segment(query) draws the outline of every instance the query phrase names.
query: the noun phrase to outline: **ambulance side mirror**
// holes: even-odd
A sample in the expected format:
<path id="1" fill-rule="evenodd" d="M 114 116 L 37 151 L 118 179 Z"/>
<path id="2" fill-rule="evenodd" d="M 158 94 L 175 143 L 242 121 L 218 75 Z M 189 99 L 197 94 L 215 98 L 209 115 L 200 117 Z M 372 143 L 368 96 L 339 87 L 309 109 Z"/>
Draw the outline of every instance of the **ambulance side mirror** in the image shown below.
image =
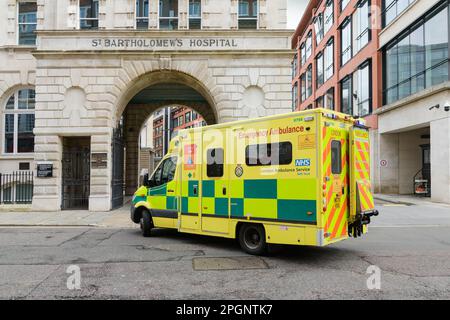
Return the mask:
<path id="1" fill-rule="evenodd" d="M 149 176 L 147 172 L 143 177 L 143 185 L 147 187 L 151 187 L 150 186 Z"/>

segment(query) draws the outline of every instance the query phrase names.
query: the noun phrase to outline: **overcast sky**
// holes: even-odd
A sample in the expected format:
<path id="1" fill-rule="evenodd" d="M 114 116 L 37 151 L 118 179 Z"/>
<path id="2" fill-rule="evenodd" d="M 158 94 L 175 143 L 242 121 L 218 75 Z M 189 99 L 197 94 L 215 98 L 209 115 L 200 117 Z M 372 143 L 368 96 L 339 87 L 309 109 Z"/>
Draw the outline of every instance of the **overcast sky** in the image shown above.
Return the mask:
<path id="1" fill-rule="evenodd" d="M 287 21 L 287 25 L 288 29 L 296 29 L 297 26 L 302 16 L 308 2 L 308 0 L 288 0 Z"/>

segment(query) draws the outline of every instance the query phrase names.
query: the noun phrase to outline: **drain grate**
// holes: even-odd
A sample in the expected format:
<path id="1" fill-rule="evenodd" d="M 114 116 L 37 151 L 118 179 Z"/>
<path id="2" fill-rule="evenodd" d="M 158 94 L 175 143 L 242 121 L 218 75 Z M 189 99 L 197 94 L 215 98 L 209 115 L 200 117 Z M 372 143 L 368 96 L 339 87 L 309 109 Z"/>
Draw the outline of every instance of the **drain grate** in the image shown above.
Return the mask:
<path id="1" fill-rule="evenodd" d="M 245 270 L 264 269 L 268 269 L 267 265 L 263 259 L 256 257 L 235 257 L 217 258 L 213 257 L 209 258 L 201 257 L 203 258 L 193 258 L 193 269 L 197 271 L 222 270 Z"/>

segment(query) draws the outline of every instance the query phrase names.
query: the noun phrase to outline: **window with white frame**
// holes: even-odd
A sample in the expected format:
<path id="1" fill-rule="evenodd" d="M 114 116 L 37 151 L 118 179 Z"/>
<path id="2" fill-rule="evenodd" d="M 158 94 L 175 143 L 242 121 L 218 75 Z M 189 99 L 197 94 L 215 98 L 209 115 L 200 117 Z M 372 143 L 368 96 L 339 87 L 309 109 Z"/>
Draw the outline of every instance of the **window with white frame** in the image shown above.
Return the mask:
<path id="1" fill-rule="evenodd" d="M 350 0 L 340 0 L 340 11 L 342 12 L 347 6 L 350 2 Z"/>
<path id="2" fill-rule="evenodd" d="M 34 152 L 34 136 L 33 132 L 35 120 L 34 110 L 35 108 L 35 91 L 32 89 L 21 89 L 14 93 L 8 100 L 4 108 L 4 134 L 3 153 L 7 154 L 30 153 Z"/>
<path id="3" fill-rule="evenodd" d="M 311 56 L 312 52 L 312 32 L 310 31 L 308 35 L 305 43 L 306 49 L 306 57 L 305 62 Z"/>
<path id="4" fill-rule="evenodd" d="M 139 29 L 148 29 L 149 27 L 149 0 L 136 0 L 136 28 Z"/>
<path id="5" fill-rule="evenodd" d="M 189 29 L 201 29 L 201 0 L 189 0 Z"/>
<path id="6" fill-rule="evenodd" d="M 341 65 L 345 65 L 352 57 L 352 20 L 348 19 L 342 24 L 341 29 Z"/>
<path id="7" fill-rule="evenodd" d="M 99 0 L 79 0 L 79 7 L 80 25 L 80 29 L 98 29 Z"/>
<path id="8" fill-rule="evenodd" d="M 357 9 L 353 16 L 353 22 L 354 54 L 358 53 L 358 52 L 368 44 L 370 40 L 370 1 L 366 0 L 361 2 L 357 4 Z"/>
<path id="9" fill-rule="evenodd" d="M 293 79 L 297 76 L 298 68 L 298 54 L 295 54 L 294 58 L 292 62 L 292 79 Z"/>
<path id="10" fill-rule="evenodd" d="M 323 52 L 322 52 L 318 54 L 316 58 L 316 87 L 318 88 L 323 85 L 324 81 L 324 57 Z"/>
<path id="11" fill-rule="evenodd" d="M 325 49 L 324 54 L 324 66 L 325 70 L 324 73 L 325 77 L 325 81 L 329 80 L 334 74 L 334 38 L 331 38 L 328 42 Z"/>
<path id="12" fill-rule="evenodd" d="M 18 1 L 18 45 L 29 45 L 33 46 L 36 45 L 36 36 L 35 32 L 37 23 L 37 6 L 36 1 Z"/>
<path id="13" fill-rule="evenodd" d="M 306 62 L 306 47 L 304 42 L 302 45 L 301 43 L 301 49 L 300 47 L 301 55 L 301 59 L 300 63 L 302 67 Z"/>
<path id="14" fill-rule="evenodd" d="M 238 26 L 239 29 L 257 29 L 258 21 L 258 0 L 239 0 Z"/>
<path id="15" fill-rule="evenodd" d="M 310 64 L 307 69 L 306 74 L 306 95 L 308 99 L 312 94 L 312 64 Z"/>
<path id="16" fill-rule="evenodd" d="M 295 111 L 298 105 L 298 83 L 296 82 L 292 90 L 292 110 Z"/>
<path id="17" fill-rule="evenodd" d="M 178 0 L 159 0 L 159 28 L 163 30 L 178 30 Z"/>
<path id="18" fill-rule="evenodd" d="M 325 95 L 324 103 L 324 107 L 327 109 L 333 110 L 335 109 L 334 104 L 334 88 L 330 88 Z"/>
<path id="19" fill-rule="evenodd" d="M 324 14 L 324 34 L 326 34 L 331 28 L 334 22 L 334 0 L 327 0 L 325 9 Z"/>
<path id="20" fill-rule="evenodd" d="M 353 115 L 363 117 L 369 115 L 371 112 L 372 96 L 371 92 L 372 88 L 371 73 L 371 64 L 370 60 L 360 66 L 357 71 L 353 75 L 353 89 L 354 87 L 353 98 L 355 102 L 353 110 Z"/>
<path id="21" fill-rule="evenodd" d="M 314 26 L 316 35 L 316 43 L 318 46 L 324 36 L 324 24 L 323 13 L 319 13 L 315 18 L 314 22 Z"/>
<path id="22" fill-rule="evenodd" d="M 306 74 L 302 74 L 300 78 L 301 94 L 301 102 L 303 102 L 305 101 L 307 97 L 306 94 L 307 94 L 306 90 Z"/>

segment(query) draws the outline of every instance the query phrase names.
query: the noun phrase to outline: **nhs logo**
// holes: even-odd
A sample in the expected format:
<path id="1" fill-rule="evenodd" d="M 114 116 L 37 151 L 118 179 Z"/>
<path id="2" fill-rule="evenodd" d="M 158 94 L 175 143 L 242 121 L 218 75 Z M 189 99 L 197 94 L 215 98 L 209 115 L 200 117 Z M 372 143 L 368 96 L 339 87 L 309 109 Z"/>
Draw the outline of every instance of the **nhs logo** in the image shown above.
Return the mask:
<path id="1" fill-rule="evenodd" d="M 311 166 L 311 160 L 309 159 L 299 159 L 295 161 L 295 165 L 298 167 L 307 167 Z"/>

